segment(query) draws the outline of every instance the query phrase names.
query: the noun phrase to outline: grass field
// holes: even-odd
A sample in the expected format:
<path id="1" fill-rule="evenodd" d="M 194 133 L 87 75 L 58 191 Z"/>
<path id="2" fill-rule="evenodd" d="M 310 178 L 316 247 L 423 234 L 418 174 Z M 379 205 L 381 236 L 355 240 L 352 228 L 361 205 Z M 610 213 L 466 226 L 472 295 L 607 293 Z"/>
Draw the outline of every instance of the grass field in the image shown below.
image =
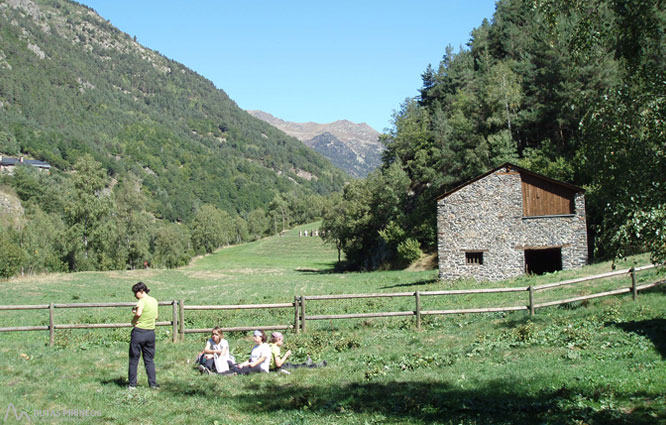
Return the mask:
<path id="1" fill-rule="evenodd" d="M 423 330 L 416 332 L 413 318 L 365 319 L 308 322 L 307 334 L 286 334 L 286 347 L 294 351 L 294 361 L 327 359 L 327 368 L 295 371 L 291 375 L 201 376 L 193 369 L 193 360 L 205 341 L 205 334 L 186 335 L 185 342 L 171 343 L 170 328 L 159 328 L 156 364 L 161 391 L 148 390 L 143 369 L 139 371 L 139 389 L 130 393 L 126 388 L 129 329 L 58 330 L 54 347 L 48 347 L 48 331 L 0 333 L 0 422 L 27 423 L 25 417 L 17 420 L 8 405 L 28 415 L 31 423 L 256 424 L 382 424 L 386 423 L 503 424 L 515 423 L 558 424 L 666 424 L 666 291 L 663 286 L 643 292 L 635 303 L 628 294 L 539 310 L 532 320 L 526 312 L 423 317 Z M 0 304 L 29 304 L 133 301 L 130 285 L 143 280 L 159 300 L 185 300 L 186 304 L 235 304 L 291 302 L 294 296 L 345 293 L 425 291 L 445 289 L 532 285 L 610 271 L 610 263 L 595 264 L 580 270 L 489 284 L 462 281 L 454 284 L 438 281 L 435 271 L 389 271 L 344 274 L 333 272 L 338 253 L 315 238 L 298 238 L 298 227 L 285 235 L 222 250 L 177 270 L 152 270 L 59 274 L 22 278 L 0 283 Z M 287 324 L 293 322 L 293 310 L 247 310 L 236 312 L 186 312 L 186 327 Z M 314 314 L 413 310 L 413 298 L 308 302 L 308 312 Z M 526 293 L 473 296 L 424 297 L 423 309 L 526 305 Z M 128 322 L 129 308 L 56 310 L 56 323 Z M 629 285 L 626 277 L 539 293 L 539 302 Z M 43 311 L 0 312 L 0 327 L 49 324 L 47 312 Z M 247 357 L 252 344 L 247 334 L 226 334 L 236 358 Z M 618 264 L 618 268 L 647 263 L 647 257 L 639 256 Z M 654 271 L 639 275 L 642 283 L 658 279 Z M 160 308 L 161 320 L 171 320 L 171 307 Z"/>

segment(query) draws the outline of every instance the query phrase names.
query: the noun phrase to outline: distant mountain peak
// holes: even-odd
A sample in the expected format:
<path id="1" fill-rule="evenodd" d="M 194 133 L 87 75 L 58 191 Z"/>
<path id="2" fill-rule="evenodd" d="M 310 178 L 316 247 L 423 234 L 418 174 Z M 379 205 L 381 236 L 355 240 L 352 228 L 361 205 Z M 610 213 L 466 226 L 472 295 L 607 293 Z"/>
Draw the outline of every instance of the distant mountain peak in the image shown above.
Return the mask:
<path id="1" fill-rule="evenodd" d="M 258 110 L 247 110 L 251 115 L 264 121 L 300 140 L 326 157 L 337 167 L 354 177 L 364 177 L 381 164 L 381 157 L 384 147 L 379 140 L 380 133 L 375 130 L 366 123 L 355 123 L 345 119 L 339 120 L 329 123 L 304 122 L 300 123 L 286 121 L 276 117 L 269 113 Z"/>

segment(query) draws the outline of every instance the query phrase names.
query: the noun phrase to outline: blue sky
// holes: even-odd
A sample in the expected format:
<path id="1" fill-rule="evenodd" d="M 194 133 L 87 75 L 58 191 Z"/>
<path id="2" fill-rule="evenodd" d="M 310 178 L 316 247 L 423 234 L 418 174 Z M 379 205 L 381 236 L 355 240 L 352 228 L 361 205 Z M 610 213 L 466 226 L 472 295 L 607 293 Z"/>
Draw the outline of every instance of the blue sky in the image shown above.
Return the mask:
<path id="1" fill-rule="evenodd" d="M 259 109 L 289 121 L 326 123 L 341 119 L 367 123 L 379 132 L 390 126 L 392 114 L 406 98 L 416 96 L 421 85 L 421 74 L 429 64 L 438 65 L 449 43 L 457 50 L 469 40 L 472 29 L 478 27 L 484 18 L 491 19 L 495 9 L 495 0 L 403 0 L 309 1 L 137 0 L 79 0 L 141 43 L 183 64 L 208 79 L 225 92 L 243 109 Z"/>

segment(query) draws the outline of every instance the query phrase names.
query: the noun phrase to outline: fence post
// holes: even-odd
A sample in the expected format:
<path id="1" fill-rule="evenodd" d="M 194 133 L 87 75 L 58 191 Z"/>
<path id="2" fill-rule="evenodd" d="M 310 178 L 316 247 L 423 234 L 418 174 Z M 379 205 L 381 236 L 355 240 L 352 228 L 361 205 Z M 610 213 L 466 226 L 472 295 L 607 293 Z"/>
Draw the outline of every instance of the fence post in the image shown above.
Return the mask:
<path id="1" fill-rule="evenodd" d="M 416 318 L 416 328 L 417 330 L 421 330 L 421 307 L 420 292 L 416 290 L 415 294 L 416 312 L 415 310 Z"/>
<path id="2" fill-rule="evenodd" d="M 294 306 L 294 323 L 293 328 L 294 326 L 294 331 L 297 335 L 299 332 L 299 300 L 297 296 L 294 296 L 294 302 L 293 300 Z"/>
<path id="3" fill-rule="evenodd" d="M 181 299 L 179 305 L 179 311 L 180 319 L 179 317 L 180 337 L 180 341 L 184 341 L 185 328 L 184 317 L 184 301 L 185 300 Z"/>
<path id="4" fill-rule="evenodd" d="M 533 286 L 530 285 L 528 289 L 529 289 L 529 303 L 530 317 L 533 317 L 535 314 L 534 295 L 534 290 Z"/>
<path id="5" fill-rule="evenodd" d="M 177 300 L 173 300 L 172 305 L 172 342 L 176 343 L 178 339 L 178 304 Z"/>
<path id="6" fill-rule="evenodd" d="M 50 302 L 49 307 L 49 346 L 54 346 L 54 341 L 55 337 L 54 333 L 55 329 L 54 316 L 54 304 Z"/>
<path id="7" fill-rule="evenodd" d="M 301 317 L 301 329 L 302 333 L 306 333 L 306 301 L 304 296 L 300 297 Z"/>
<path id="8" fill-rule="evenodd" d="M 636 276 L 636 272 L 634 267 L 633 266 L 630 270 L 631 274 L 632 284 L 632 299 L 635 301 L 637 298 L 637 293 Z"/>

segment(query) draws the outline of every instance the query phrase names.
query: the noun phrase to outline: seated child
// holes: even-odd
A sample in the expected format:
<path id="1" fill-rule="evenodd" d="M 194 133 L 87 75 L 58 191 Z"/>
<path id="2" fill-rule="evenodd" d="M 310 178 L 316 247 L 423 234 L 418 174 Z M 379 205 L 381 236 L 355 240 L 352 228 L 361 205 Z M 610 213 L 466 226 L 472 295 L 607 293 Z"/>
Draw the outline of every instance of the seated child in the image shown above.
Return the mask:
<path id="1" fill-rule="evenodd" d="M 259 372 L 268 373 L 271 356 L 270 348 L 266 342 L 266 334 L 261 330 L 255 330 L 253 333 L 253 340 L 255 344 L 251 352 L 250 359 L 237 365 L 233 365 L 230 370 L 223 374 L 239 374 L 246 375 L 252 373 Z"/>
<path id="2" fill-rule="evenodd" d="M 271 349 L 271 370 L 278 371 L 288 374 L 290 373 L 285 369 L 294 369 L 303 367 L 314 368 L 325 367 L 327 364 L 326 360 L 320 363 L 312 363 L 308 355 L 308 362 L 296 364 L 292 363 L 285 363 L 287 358 L 291 355 L 291 350 L 287 350 L 281 358 L 280 349 L 284 342 L 284 338 L 281 332 L 273 332 L 271 336 L 271 342 L 269 345 Z"/>
<path id="3" fill-rule="evenodd" d="M 209 374 L 213 372 L 221 373 L 229 370 L 229 362 L 231 361 L 229 353 L 229 345 L 227 340 L 223 339 L 223 333 L 219 327 L 215 327 L 212 331 L 211 336 L 207 341 L 204 349 L 199 355 L 199 364 L 198 368 L 201 373 Z"/>
<path id="4" fill-rule="evenodd" d="M 282 358 L 281 355 L 280 348 L 283 344 L 284 339 L 281 332 L 273 332 L 271 335 L 271 341 L 269 344 L 271 351 L 271 355 L 270 370 L 275 371 L 281 369 L 285 363 L 286 359 L 291 355 L 291 350 L 287 350 Z"/>

